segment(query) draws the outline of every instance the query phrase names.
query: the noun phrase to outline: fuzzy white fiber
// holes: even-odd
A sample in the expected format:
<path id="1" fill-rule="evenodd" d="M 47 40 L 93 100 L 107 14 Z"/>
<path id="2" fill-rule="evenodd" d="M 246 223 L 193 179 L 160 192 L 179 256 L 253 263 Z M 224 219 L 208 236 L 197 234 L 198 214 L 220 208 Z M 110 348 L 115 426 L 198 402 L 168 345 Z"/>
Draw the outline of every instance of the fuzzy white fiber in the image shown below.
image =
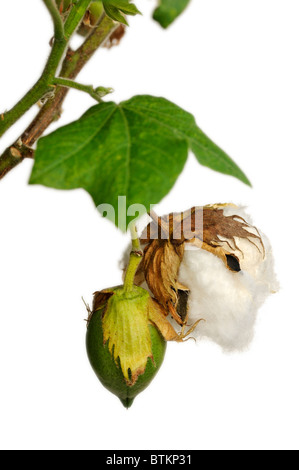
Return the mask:
<path id="1" fill-rule="evenodd" d="M 238 351 L 247 349 L 253 339 L 256 320 L 258 311 L 269 295 L 278 291 L 279 287 L 274 268 L 274 263 L 271 245 L 267 237 L 253 226 L 251 218 L 244 209 L 233 206 L 222 207 L 225 216 L 237 215 L 245 219 L 250 226 L 247 230 L 262 237 L 264 248 L 257 240 L 252 239 L 253 243 L 245 239 L 235 238 L 235 244 L 240 250 L 236 250 L 230 240 L 228 245 L 223 238 L 223 247 L 228 251 L 237 256 L 240 262 L 241 272 L 230 271 L 221 259 L 211 253 L 192 245 L 191 243 L 186 243 L 184 256 L 179 273 L 179 282 L 190 289 L 188 320 L 188 325 L 192 326 L 198 319 L 206 320 L 198 324 L 191 336 L 200 339 L 207 338 L 218 344 L 226 351 Z M 124 254 L 121 264 L 122 268 L 127 267 L 131 246 Z M 180 329 L 174 320 L 170 319 L 173 326 L 179 333 Z M 148 218 L 142 228 L 152 219 Z M 149 290 L 145 282 L 142 287 Z"/>
<path id="2" fill-rule="evenodd" d="M 229 270 L 221 259 L 206 251 L 187 244 L 184 257 L 179 274 L 179 281 L 190 289 L 189 312 L 188 325 L 202 318 L 206 321 L 198 325 L 192 336 L 199 338 L 207 337 L 228 351 L 242 350 L 248 347 L 253 337 L 255 324 L 258 310 L 270 294 L 276 292 L 279 288 L 276 278 L 271 247 L 267 238 L 261 233 L 265 249 L 265 256 L 263 251 L 247 240 L 235 239 L 236 244 L 241 251 L 230 251 L 238 256 L 240 261 L 241 271 L 237 273 Z M 242 209 L 228 206 L 224 211 L 224 216 L 238 215 L 251 224 L 249 216 Z M 250 232 L 257 233 L 255 227 L 250 227 Z"/>

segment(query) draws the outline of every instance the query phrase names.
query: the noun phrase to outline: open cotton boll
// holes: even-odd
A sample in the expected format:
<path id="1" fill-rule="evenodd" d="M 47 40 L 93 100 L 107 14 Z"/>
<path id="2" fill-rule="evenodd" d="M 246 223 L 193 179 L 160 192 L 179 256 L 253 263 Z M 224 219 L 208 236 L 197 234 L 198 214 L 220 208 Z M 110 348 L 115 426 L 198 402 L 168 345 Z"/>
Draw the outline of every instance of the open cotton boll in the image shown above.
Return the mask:
<path id="1" fill-rule="evenodd" d="M 232 205 L 218 205 L 195 207 L 183 213 L 176 213 L 161 217 L 152 214 L 152 221 L 142 233 L 141 240 L 143 251 L 143 258 L 134 281 L 148 290 L 160 305 L 162 316 L 167 317 L 178 334 L 177 340 L 183 340 L 189 333 L 198 338 L 209 338 L 227 351 L 242 350 L 248 347 L 254 335 L 254 328 L 258 311 L 268 296 L 279 289 L 275 274 L 272 250 L 269 241 L 252 223 L 251 219 L 242 208 Z M 127 265 L 129 252 L 125 254 L 124 264 Z M 186 323 L 192 327 L 186 332 Z M 198 323 L 201 318 L 206 321 Z"/>
<path id="2" fill-rule="evenodd" d="M 235 246 L 230 242 L 228 247 L 227 243 L 223 242 L 227 251 L 237 256 L 239 260 L 241 272 L 234 272 L 229 270 L 222 260 L 208 251 L 186 244 L 184 257 L 180 267 L 179 276 L 179 282 L 186 286 L 190 289 L 188 323 L 192 323 L 201 318 L 205 319 L 191 335 L 199 338 L 206 337 L 212 340 L 228 351 L 241 350 L 248 347 L 253 337 L 256 318 L 259 309 L 269 295 L 279 289 L 275 274 L 273 258 L 271 247 L 267 238 L 259 233 L 262 238 L 262 244 L 253 243 L 247 239 L 235 239 Z M 227 207 L 224 212 L 224 216 L 238 215 L 247 221 L 249 219 L 242 209 Z M 249 227 L 248 232 L 258 233 L 254 227 Z"/>

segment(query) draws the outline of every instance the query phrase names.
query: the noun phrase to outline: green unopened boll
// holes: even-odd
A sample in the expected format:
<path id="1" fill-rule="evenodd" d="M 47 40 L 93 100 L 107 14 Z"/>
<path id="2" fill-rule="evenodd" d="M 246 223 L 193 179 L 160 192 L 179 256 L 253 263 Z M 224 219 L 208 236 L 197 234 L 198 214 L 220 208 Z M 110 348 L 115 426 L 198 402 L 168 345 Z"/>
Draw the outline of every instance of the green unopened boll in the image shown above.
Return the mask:
<path id="1" fill-rule="evenodd" d="M 166 349 L 166 342 L 159 331 L 150 320 L 150 312 L 153 307 L 152 300 L 148 292 L 141 288 L 136 286 L 129 292 L 120 287 L 95 294 L 93 310 L 89 317 L 86 341 L 87 351 L 92 368 L 101 382 L 107 389 L 118 397 L 126 408 L 130 407 L 137 395 L 146 389 L 157 373 L 163 361 Z"/>

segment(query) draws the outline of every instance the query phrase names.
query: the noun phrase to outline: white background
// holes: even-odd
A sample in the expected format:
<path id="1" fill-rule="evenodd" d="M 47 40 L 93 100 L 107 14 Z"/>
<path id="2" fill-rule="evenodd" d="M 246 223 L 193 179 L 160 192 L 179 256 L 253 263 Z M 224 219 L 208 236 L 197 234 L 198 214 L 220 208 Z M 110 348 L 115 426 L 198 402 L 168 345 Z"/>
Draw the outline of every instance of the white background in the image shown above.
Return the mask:
<path id="1" fill-rule="evenodd" d="M 299 340 L 298 289 L 298 193 L 299 55 L 298 0 L 192 0 L 188 10 L 166 33 L 149 18 L 156 1 L 142 0 L 136 2 L 145 15 L 130 20 L 131 26 L 119 49 L 99 51 L 80 76 L 81 82 L 114 87 L 116 91 L 113 99 L 120 100 L 142 93 L 164 96 L 193 113 L 202 129 L 234 158 L 253 182 L 254 190 L 231 178 L 198 166 L 193 155 L 173 190 L 157 208 L 159 214 L 207 203 L 230 201 L 247 205 L 257 224 L 272 240 L 282 291 L 269 300 L 260 313 L 254 341 L 249 352 L 228 356 L 212 343 L 169 344 L 165 363 L 157 378 L 128 411 L 100 385 L 90 367 L 85 352 L 85 313 L 81 295 L 90 303 L 93 291 L 118 284 L 122 276 L 117 265 L 128 239 L 98 215 L 88 195 L 82 191 L 64 192 L 27 185 L 32 163 L 27 161 L 0 182 L 0 361 L 0 448 L 5 449 L 156 449 L 200 449 L 209 450 L 298 449 L 299 390 L 298 367 Z M 16 0 L 0 4 L 1 83 L 0 90 L 0 110 L 10 109 L 39 76 L 49 50 L 52 26 L 41 0 Z M 79 117 L 94 102 L 87 96 L 73 90 L 68 97 L 60 124 L 67 123 Z M 35 108 L 1 139 L 1 151 L 12 143 L 36 112 Z"/>

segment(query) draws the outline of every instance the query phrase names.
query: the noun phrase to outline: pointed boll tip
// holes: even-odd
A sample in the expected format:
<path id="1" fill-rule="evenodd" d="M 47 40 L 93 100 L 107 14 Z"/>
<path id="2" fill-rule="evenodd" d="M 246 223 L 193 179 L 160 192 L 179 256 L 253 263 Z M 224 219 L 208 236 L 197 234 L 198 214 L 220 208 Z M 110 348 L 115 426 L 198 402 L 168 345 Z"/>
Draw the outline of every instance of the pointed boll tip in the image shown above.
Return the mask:
<path id="1" fill-rule="evenodd" d="M 120 399 L 120 400 L 125 408 L 128 409 L 131 407 L 134 401 L 134 398 L 128 398 L 128 397 L 125 399 Z"/>

